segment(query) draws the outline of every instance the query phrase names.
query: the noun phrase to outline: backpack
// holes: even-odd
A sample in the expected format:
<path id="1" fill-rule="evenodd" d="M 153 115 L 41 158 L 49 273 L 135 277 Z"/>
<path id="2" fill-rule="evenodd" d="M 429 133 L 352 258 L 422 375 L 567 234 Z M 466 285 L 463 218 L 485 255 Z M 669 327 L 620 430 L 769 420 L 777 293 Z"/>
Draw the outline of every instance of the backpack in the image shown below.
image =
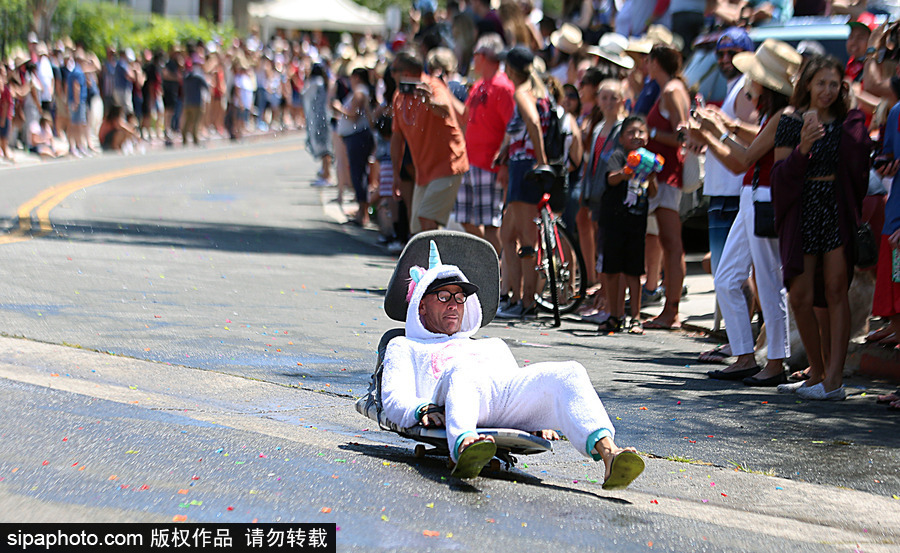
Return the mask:
<path id="1" fill-rule="evenodd" d="M 565 146 L 566 136 L 572 132 L 566 130 L 567 124 L 566 119 L 567 115 L 564 108 L 550 98 L 549 101 L 549 108 L 546 112 L 542 114 L 542 119 L 546 118 L 546 124 L 541 124 L 544 131 L 543 136 L 545 156 L 548 164 L 554 166 L 565 165 Z"/>

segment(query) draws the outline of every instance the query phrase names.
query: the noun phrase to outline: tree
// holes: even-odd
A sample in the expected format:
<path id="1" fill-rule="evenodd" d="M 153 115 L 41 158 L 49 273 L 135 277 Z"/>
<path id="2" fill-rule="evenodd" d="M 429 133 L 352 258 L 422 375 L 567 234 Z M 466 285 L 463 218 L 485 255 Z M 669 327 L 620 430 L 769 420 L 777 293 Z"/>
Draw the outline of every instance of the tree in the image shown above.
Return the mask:
<path id="1" fill-rule="evenodd" d="M 12 44 L 16 42 L 23 42 L 27 34 L 29 26 L 29 20 L 26 0 L 0 0 L 0 58 L 5 57 L 10 49 Z"/>
<path id="2" fill-rule="evenodd" d="M 41 40 L 48 41 L 51 37 L 51 22 L 60 0 L 28 0 L 29 10 L 32 17 L 32 28 Z"/>

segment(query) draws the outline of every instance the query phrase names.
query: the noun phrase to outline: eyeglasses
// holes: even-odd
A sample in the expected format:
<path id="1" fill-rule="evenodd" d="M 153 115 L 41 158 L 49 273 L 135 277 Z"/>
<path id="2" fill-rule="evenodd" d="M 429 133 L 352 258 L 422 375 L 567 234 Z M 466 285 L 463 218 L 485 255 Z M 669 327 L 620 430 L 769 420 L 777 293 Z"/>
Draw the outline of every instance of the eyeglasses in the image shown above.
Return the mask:
<path id="1" fill-rule="evenodd" d="M 725 57 L 727 55 L 732 58 L 737 54 L 741 52 L 734 50 L 717 50 L 716 55 L 717 59 L 721 59 Z"/>
<path id="2" fill-rule="evenodd" d="M 457 304 L 464 304 L 466 300 L 467 296 L 462 292 L 452 293 L 446 290 L 438 290 L 440 291 L 431 292 L 431 294 L 434 294 L 441 303 L 448 303 L 452 297 Z"/>

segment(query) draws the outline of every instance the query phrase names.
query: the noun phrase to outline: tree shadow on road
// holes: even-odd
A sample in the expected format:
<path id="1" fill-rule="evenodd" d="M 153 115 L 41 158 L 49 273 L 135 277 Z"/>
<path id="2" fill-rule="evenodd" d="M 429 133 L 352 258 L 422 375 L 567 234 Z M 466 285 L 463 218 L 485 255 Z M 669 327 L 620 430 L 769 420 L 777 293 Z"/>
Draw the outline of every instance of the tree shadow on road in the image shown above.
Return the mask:
<path id="1" fill-rule="evenodd" d="M 477 479 L 472 483 L 450 476 L 445 457 L 427 455 L 423 458 L 416 458 L 410 449 L 394 446 L 382 445 L 369 445 L 356 442 L 348 442 L 347 444 L 338 446 L 339 449 L 352 451 L 369 456 L 404 464 L 417 471 L 422 477 L 435 483 L 448 486 L 450 490 L 466 493 L 482 493 L 480 489 L 475 486 Z M 620 498 L 603 496 L 589 491 L 570 488 L 548 483 L 534 476 L 514 468 L 510 470 L 490 471 L 484 470 L 479 478 L 487 478 L 542 488 L 548 490 L 567 492 L 602 500 L 617 504 L 628 505 L 632 503 Z"/>
<path id="2" fill-rule="evenodd" d="M 52 233 L 38 237 L 42 240 L 64 240 L 75 243 L 114 244 L 138 246 L 202 249 L 230 252 L 319 256 L 352 255 L 391 256 L 384 249 L 366 243 L 336 227 L 306 228 L 294 228 L 259 225 L 247 225 L 190 221 L 82 221 L 54 223 Z M 0 228 L 14 226 L 18 221 L 1 220 Z"/>

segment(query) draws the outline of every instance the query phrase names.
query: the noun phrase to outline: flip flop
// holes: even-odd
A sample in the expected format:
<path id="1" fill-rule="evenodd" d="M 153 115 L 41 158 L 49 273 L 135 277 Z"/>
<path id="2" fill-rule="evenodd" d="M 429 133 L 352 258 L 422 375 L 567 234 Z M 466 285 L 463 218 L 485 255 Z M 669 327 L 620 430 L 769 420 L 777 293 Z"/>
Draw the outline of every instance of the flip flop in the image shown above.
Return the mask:
<path id="1" fill-rule="evenodd" d="M 650 320 L 643 323 L 643 328 L 646 330 L 665 330 L 669 331 L 674 330 L 680 330 L 681 327 L 680 324 L 674 325 L 668 325 L 668 326 L 658 322 L 654 319 L 655 320 Z"/>
<path id="2" fill-rule="evenodd" d="M 732 355 L 724 354 L 722 350 L 730 345 L 728 344 L 722 344 L 713 349 L 702 353 L 698 356 L 698 360 L 700 363 L 715 364 L 727 364 L 725 360 L 733 356 Z"/>
<path id="3" fill-rule="evenodd" d="M 642 473 L 645 467 L 644 461 L 638 454 L 628 451 L 622 451 L 612 460 L 610 476 L 603 482 L 602 489 L 607 490 L 617 490 L 624 489 Z"/>
<path id="4" fill-rule="evenodd" d="M 795 382 L 807 381 L 810 377 L 808 373 L 805 369 L 803 370 L 799 370 L 794 372 L 789 375 L 788 380 Z"/>
<path id="5" fill-rule="evenodd" d="M 463 479 L 469 479 L 477 477 L 486 464 L 496 455 L 497 447 L 495 443 L 487 440 L 480 440 L 472 443 L 460 452 L 457 462 L 450 475 L 456 477 Z"/>

